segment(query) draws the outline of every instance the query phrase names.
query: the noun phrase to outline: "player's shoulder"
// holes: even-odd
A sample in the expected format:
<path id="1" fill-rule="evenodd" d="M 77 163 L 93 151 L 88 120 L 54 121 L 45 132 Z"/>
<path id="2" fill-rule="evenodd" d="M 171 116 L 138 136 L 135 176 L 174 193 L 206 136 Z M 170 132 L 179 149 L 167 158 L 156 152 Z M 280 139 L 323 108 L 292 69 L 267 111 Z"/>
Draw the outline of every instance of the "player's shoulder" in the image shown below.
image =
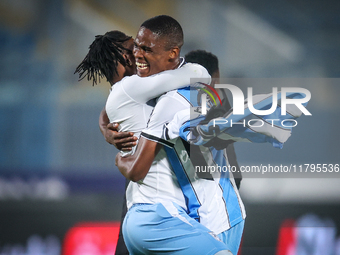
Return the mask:
<path id="1" fill-rule="evenodd" d="M 121 81 L 117 82 L 120 83 L 124 84 L 125 83 L 134 82 L 142 78 L 140 77 L 136 74 L 133 75 L 129 76 L 127 76 L 123 77 Z"/>
<path id="2" fill-rule="evenodd" d="M 207 69 L 201 65 L 197 63 L 185 63 L 181 68 L 193 70 L 199 71 L 205 73 L 209 75 Z"/>
<path id="3" fill-rule="evenodd" d="M 187 104 L 188 101 L 190 101 L 190 86 L 187 87 L 175 90 L 169 91 L 164 94 L 160 97 L 159 96 L 158 102 L 171 102 L 168 104 L 176 104 L 178 103 Z"/>
<path id="4" fill-rule="evenodd" d="M 116 82 L 112 87 L 112 89 L 117 88 L 124 85 L 124 84 L 135 83 L 138 79 L 139 76 L 135 75 L 131 75 L 133 76 L 127 76 L 123 77 L 120 81 Z"/>
<path id="5" fill-rule="evenodd" d="M 121 79 L 121 80 L 114 84 L 112 90 L 117 90 L 115 91 L 122 90 L 126 92 L 124 93 L 130 94 L 131 92 L 132 91 L 138 89 L 138 85 L 137 87 L 136 84 L 141 84 L 142 80 L 141 82 L 142 77 L 139 77 L 139 76 L 135 74 L 131 76 L 126 76 Z"/>
<path id="6" fill-rule="evenodd" d="M 194 68 L 204 68 L 205 69 L 203 66 L 197 63 L 186 62 L 186 63 L 182 65 L 182 69 L 184 67 L 191 68 L 189 67 Z"/>
<path id="7" fill-rule="evenodd" d="M 175 90 L 169 91 L 162 95 L 162 96 L 167 97 L 176 97 L 185 95 L 189 95 L 190 97 L 190 93 L 196 92 L 197 90 L 198 89 L 194 86 L 191 85 L 181 88 Z"/>

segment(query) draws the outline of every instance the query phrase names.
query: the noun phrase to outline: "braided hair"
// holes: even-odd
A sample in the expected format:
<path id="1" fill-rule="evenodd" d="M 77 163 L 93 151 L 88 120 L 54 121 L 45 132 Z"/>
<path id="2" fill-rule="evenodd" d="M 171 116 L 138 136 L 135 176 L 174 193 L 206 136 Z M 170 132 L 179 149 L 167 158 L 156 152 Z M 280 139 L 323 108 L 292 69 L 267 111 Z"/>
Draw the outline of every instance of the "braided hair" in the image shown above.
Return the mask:
<path id="1" fill-rule="evenodd" d="M 131 39 L 132 37 L 125 34 L 116 30 L 108 32 L 103 35 L 99 35 L 95 36 L 95 40 L 93 42 L 89 47 L 89 51 L 82 62 L 79 64 L 74 73 L 79 73 L 79 81 L 87 77 L 87 80 L 93 80 L 93 86 L 99 82 L 100 82 L 100 78 L 106 77 L 107 81 L 111 84 L 114 76 L 118 74 L 117 68 L 118 62 L 124 66 L 126 66 L 126 62 L 123 55 L 125 51 L 132 53 L 128 48 L 123 47 L 123 43 Z"/>

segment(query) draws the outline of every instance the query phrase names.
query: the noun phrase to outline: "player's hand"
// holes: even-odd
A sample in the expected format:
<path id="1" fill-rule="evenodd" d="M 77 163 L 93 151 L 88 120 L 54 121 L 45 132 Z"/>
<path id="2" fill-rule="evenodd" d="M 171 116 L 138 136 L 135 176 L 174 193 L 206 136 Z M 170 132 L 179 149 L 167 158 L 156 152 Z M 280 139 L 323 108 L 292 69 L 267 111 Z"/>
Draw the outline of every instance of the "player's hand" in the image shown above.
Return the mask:
<path id="1" fill-rule="evenodd" d="M 137 143 L 136 142 L 138 138 L 134 136 L 133 137 L 134 133 L 132 132 L 118 132 L 118 124 L 116 123 L 111 123 L 109 124 L 108 124 L 104 135 L 107 142 L 115 146 L 118 150 L 125 151 L 131 151 L 133 146 L 134 147 Z"/>

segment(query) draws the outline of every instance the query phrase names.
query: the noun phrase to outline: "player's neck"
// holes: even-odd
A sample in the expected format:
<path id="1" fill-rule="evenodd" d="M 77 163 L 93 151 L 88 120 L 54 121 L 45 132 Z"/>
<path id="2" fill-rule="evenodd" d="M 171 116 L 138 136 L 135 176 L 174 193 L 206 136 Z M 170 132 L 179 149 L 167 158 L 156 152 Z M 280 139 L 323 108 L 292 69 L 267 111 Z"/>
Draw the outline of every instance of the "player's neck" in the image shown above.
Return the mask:
<path id="1" fill-rule="evenodd" d="M 170 65 L 168 66 L 170 66 L 169 70 L 172 69 L 170 70 L 175 69 L 177 69 L 179 67 L 180 63 L 181 63 L 180 58 L 178 58 L 174 59 L 171 63 L 170 61 Z"/>

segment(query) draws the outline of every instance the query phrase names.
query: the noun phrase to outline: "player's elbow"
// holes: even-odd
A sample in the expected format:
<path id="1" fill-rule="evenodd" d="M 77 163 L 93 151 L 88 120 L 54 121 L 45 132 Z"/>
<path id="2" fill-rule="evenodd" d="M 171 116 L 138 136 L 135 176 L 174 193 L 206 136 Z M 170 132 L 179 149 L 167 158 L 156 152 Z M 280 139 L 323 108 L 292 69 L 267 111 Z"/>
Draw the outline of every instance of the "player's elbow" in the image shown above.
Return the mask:
<path id="1" fill-rule="evenodd" d="M 144 179 L 148 172 L 152 162 L 149 164 L 143 160 L 135 159 L 133 155 L 124 158 L 117 154 L 116 159 L 116 164 L 120 172 L 129 180 L 135 182 L 137 182 L 143 179 Z"/>
<path id="2" fill-rule="evenodd" d="M 139 176 L 130 176 L 128 179 L 133 182 L 137 182 L 143 179 L 144 178 L 142 178 Z"/>
<path id="3" fill-rule="evenodd" d="M 147 172 L 145 174 L 144 168 L 137 165 L 133 165 L 132 167 L 125 169 L 120 169 L 122 174 L 129 180 L 135 182 L 137 182 L 141 180 L 145 177 Z"/>
<path id="4" fill-rule="evenodd" d="M 133 171 L 133 169 L 130 170 L 132 171 L 130 171 L 126 174 L 126 178 L 133 182 L 137 182 L 141 180 L 145 177 L 145 175 L 140 173 L 139 171 Z"/>

